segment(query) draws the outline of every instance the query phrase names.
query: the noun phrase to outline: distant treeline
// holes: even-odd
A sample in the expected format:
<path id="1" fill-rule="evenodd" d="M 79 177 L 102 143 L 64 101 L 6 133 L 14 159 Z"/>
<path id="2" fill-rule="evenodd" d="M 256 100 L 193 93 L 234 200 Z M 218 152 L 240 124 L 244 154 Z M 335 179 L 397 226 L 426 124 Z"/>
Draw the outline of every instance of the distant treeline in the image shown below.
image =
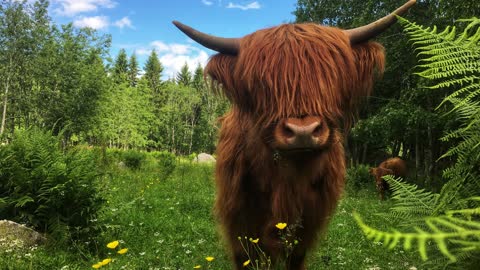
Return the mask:
<path id="1" fill-rule="evenodd" d="M 112 37 L 99 34 L 91 29 L 79 29 L 70 24 L 59 26 L 54 24 L 48 14 L 48 0 L 39 0 L 33 3 L 9 0 L 0 2 L 0 137 L 7 142 L 15 130 L 36 126 L 62 134 L 66 145 L 82 143 L 128 149 L 153 150 L 165 150 L 181 154 L 214 151 L 217 131 L 215 126 L 217 118 L 227 110 L 228 102 L 213 95 L 204 84 L 202 66 L 190 67 L 185 65 L 176 77 L 166 81 L 162 80 L 163 67 L 154 50 L 144 66 L 140 68 L 135 54 L 128 56 L 123 49 L 112 59 L 108 56 Z M 428 82 L 413 73 L 418 71 L 415 52 L 398 24 L 376 39 L 386 47 L 387 67 L 383 79 L 376 84 L 374 94 L 366 103 L 359 115 L 359 120 L 349 134 L 346 144 L 350 164 L 377 164 L 387 156 L 401 156 L 410 162 L 418 175 L 424 175 L 426 180 L 439 174 L 452 160 L 438 159 L 453 143 L 439 140 L 447 132 L 459 128 L 455 114 L 445 114 L 451 109 L 446 106 L 436 107 L 445 96 L 452 92 L 451 87 L 445 86 L 434 92 L 425 90 Z M 297 22 L 314 22 L 336 26 L 347 29 L 369 23 L 389 13 L 399 5 L 397 0 L 370 1 L 358 0 L 298 0 L 294 12 Z M 422 25 L 436 25 L 441 29 L 457 20 L 479 15 L 480 1 L 431 0 L 418 2 L 405 17 Z"/>
<path id="2" fill-rule="evenodd" d="M 213 152 L 216 138 L 215 120 L 228 108 L 228 103 L 207 91 L 203 78 L 202 66 L 188 67 L 186 63 L 175 79 L 162 81 L 163 68 L 155 51 L 151 53 L 142 70 L 134 53 L 129 58 L 124 49 L 111 61 L 108 54 L 111 44 L 111 36 L 101 35 L 91 29 L 79 29 L 70 24 L 59 26 L 54 24 L 48 14 L 48 1 L 40 0 L 30 4 L 25 1 L 2 1 L 0 8 L 0 82 L 1 114 L 0 135 L 3 141 L 9 141 L 15 129 L 41 127 L 63 135 L 65 146 L 83 143 L 127 149 L 156 150 L 166 150 L 181 154 L 189 154 L 193 152 Z"/>

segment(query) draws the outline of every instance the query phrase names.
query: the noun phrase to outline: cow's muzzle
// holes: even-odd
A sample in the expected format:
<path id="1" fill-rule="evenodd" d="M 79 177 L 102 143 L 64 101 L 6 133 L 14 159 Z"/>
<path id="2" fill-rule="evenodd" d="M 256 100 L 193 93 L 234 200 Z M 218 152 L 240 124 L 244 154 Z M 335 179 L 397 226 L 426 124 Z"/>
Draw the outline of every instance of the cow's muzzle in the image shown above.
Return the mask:
<path id="1" fill-rule="evenodd" d="M 290 152 L 305 152 L 314 151 L 322 148 L 328 141 L 330 133 L 328 125 L 320 117 L 308 116 L 309 117 L 295 118 L 288 118 L 278 123 L 274 131 L 274 138 L 273 147 L 278 150 Z"/>

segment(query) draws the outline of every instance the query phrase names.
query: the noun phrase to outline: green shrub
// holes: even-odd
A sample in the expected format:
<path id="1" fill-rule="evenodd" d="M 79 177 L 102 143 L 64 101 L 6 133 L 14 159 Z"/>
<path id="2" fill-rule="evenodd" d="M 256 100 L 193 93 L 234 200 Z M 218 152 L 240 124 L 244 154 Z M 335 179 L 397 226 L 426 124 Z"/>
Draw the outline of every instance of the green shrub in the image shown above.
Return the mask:
<path id="1" fill-rule="evenodd" d="M 106 157 L 109 164 L 117 163 L 121 161 L 123 161 L 123 150 L 116 148 L 106 148 Z"/>
<path id="2" fill-rule="evenodd" d="M 142 164 L 146 158 L 146 154 L 145 153 L 134 150 L 128 150 L 123 153 L 123 159 L 125 163 L 125 166 L 131 169 L 140 169 L 142 165 Z"/>
<path id="3" fill-rule="evenodd" d="M 374 177 L 370 175 L 369 171 L 370 167 L 367 165 L 360 164 L 360 165 L 353 167 L 348 168 L 346 174 L 347 190 L 351 192 L 354 192 L 359 190 L 362 189 L 375 187 Z"/>
<path id="4" fill-rule="evenodd" d="M 160 168 L 163 173 L 164 177 L 165 177 L 171 174 L 174 170 L 176 166 L 176 155 L 167 151 L 161 151 L 159 152 L 154 152 L 153 151 L 152 156 L 156 158 L 159 164 Z"/>
<path id="5" fill-rule="evenodd" d="M 52 136 L 50 132 L 45 132 L 39 129 L 30 129 L 15 132 L 14 137 L 11 143 L 0 148 L 0 202 L 0 217 L 26 224 L 39 231 L 51 234 L 55 240 L 86 240 L 96 227 L 95 221 L 103 203 L 96 185 L 98 174 L 94 158 L 91 151 L 78 149 L 64 153 L 59 146 L 59 138 Z"/>

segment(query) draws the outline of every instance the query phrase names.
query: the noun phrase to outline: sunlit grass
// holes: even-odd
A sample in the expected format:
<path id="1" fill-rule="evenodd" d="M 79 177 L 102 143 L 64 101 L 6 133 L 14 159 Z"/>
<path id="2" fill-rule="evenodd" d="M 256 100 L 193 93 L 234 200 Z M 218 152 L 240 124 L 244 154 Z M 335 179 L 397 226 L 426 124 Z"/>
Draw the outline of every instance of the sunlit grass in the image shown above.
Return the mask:
<path id="1" fill-rule="evenodd" d="M 213 165 L 200 165 L 182 160 L 171 175 L 166 176 L 160 167 L 151 161 L 140 170 L 132 170 L 113 166 L 102 180 L 104 197 L 108 200 L 105 210 L 97 222 L 104 225 L 103 233 L 99 236 L 94 250 L 87 251 L 79 246 L 59 247 L 40 247 L 34 250 L 7 250 L 0 248 L 0 269 L 92 269 L 92 266 L 108 258 L 112 259 L 104 269 L 233 269 L 219 235 L 218 230 L 212 211 L 214 196 Z M 352 211 L 360 212 L 371 224 L 387 226 L 390 222 L 376 215 L 377 211 L 388 209 L 390 202 L 380 202 L 377 198 L 374 186 L 370 190 L 365 190 L 352 194 L 346 194 L 332 220 L 326 237 L 308 258 L 309 269 L 408 269 L 415 265 L 419 270 L 418 258 L 399 250 L 389 251 L 380 244 L 373 243 L 364 238 L 352 217 Z M 251 239 L 252 244 L 262 239 Z M 248 266 L 252 267 L 253 262 L 245 262 Z M 278 224 L 280 229 L 286 225 Z M 209 257 L 215 258 L 208 262 Z"/>
<path id="2" fill-rule="evenodd" d="M 309 262 L 311 269 L 366 269 L 370 270 L 387 269 L 409 269 L 413 266 L 422 269 L 419 265 L 420 260 L 413 252 L 407 253 L 400 249 L 388 250 L 382 243 L 370 241 L 363 237 L 361 231 L 353 220 L 352 213 L 355 211 L 367 216 L 366 219 L 380 227 L 386 227 L 392 225 L 390 221 L 376 213 L 385 212 L 392 206 L 392 201 L 380 201 L 376 195 L 374 184 L 370 189 L 362 190 L 353 194 L 346 194 L 343 200 L 339 204 L 335 215 L 331 221 L 329 226 L 328 233 L 323 241 L 321 241 L 319 247 L 310 257 Z"/>

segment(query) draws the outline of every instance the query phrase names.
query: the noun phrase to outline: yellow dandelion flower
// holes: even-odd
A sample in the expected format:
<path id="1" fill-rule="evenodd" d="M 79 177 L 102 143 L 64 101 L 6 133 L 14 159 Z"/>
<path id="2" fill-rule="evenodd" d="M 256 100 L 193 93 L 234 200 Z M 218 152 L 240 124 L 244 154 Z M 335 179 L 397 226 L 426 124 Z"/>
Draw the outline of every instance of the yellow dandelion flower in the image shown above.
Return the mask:
<path id="1" fill-rule="evenodd" d="M 200 269 L 201 267 L 201 265 L 197 265 L 192 268 L 196 269 Z"/>
<path id="2" fill-rule="evenodd" d="M 100 266 L 104 266 L 108 264 L 113 260 L 109 258 L 105 259 L 98 263 L 102 265 Z"/>
<path id="3" fill-rule="evenodd" d="M 250 239 L 250 242 L 257 244 L 259 242 L 259 238 L 255 238 L 257 239 Z"/>
<path id="4" fill-rule="evenodd" d="M 209 256 L 205 258 L 208 262 L 210 262 L 214 260 L 216 258 Z"/>
<path id="5" fill-rule="evenodd" d="M 99 263 L 95 263 L 97 264 L 93 264 L 92 267 L 92 268 L 97 269 L 98 269 L 103 265 Z"/>
<path id="6" fill-rule="evenodd" d="M 278 229 L 282 230 L 286 228 L 287 227 L 287 223 L 277 223 L 276 226 Z"/>
<path id="7" fill-rule="evenodd" d="M 128 250 L 128 248 L 124 248 L 122 249 L 121 249 L 116 253 L 121 254 L 125 254 Z"/>
<path id="8" fill-rule="evenodd" d="M 107 247 L 111 249 L 115 249 L 119 244 L 119 241 L 116 240 L 116 241 L 111 242 L 107 244 Z"/>
<path id="9" fill-rule="evenodd" d="M 250 262 L 252 261 L 248 260 L 244 262 L 243 265 L 245 267 L 250 264 Z"/>

